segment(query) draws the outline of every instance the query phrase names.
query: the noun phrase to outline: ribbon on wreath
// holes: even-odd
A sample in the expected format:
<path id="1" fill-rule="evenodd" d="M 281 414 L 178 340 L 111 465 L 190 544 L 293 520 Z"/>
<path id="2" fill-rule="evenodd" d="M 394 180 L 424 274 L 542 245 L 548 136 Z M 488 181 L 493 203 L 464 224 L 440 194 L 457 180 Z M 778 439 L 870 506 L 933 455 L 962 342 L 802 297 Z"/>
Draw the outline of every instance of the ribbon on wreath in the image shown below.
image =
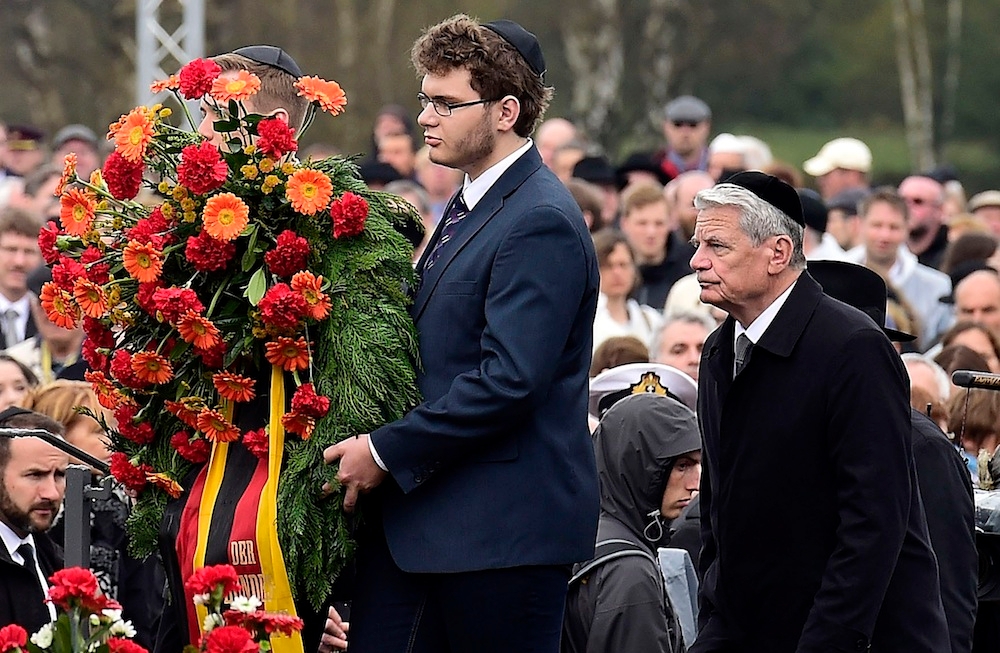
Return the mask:
<path id="1" fill-rule="evenodd" d="M 294 600 L 277 534 L 277 493 L 284 443 L 285 384 L 283 370 L 275 365 L 271 373 L 269 400 L 269 443 L 267 460 L 259 460 L 242 447 L 231 447 L 226 442 L 214 442 L 208 463 L 199 474 L 191 489 L 190 497 L 184 508 L 177 548 L 182 575 L 186 578 L 197 569 L 207 565 L 228 563 L 236 568 L 243 594 L 255 596 L 263 602 L 263 610 L 296 616 Z M 193 597 L 185 588 L 190 639 L 195 645 L 199 641 L 207 612 L 204 606 L 194 604 Z M 290 637 L 274 636 L 271 643 L 273 653 L 301 653 L 304 649 L 301 636 L 297 631 Z M 227 400 L 223 406 L 226 419 L 232 421 L 233 407 Z"/>

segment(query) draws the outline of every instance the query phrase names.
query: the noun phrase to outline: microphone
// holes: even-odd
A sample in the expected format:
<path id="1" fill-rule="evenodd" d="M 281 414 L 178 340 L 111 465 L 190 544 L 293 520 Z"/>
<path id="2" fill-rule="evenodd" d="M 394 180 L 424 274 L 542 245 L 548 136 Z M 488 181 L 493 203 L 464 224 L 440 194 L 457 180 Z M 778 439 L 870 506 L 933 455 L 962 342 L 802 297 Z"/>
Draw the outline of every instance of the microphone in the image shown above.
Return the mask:
<path id="1" fill-rule="evenodd" d="M 1000 374 L 982 372 L 978 371 L 964 370 L 956 370 L 952 375 L 952 383 L 961 387 L 1000 391 Z"/>

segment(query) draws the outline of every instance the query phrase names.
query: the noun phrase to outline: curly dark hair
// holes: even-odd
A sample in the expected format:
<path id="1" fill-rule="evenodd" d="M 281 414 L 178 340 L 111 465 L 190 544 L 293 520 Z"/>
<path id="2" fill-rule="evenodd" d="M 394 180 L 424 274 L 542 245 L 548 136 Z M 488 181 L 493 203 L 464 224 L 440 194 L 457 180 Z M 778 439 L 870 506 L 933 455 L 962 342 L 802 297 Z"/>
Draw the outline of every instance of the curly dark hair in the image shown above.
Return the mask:
<path id="1" fill-rule="evenodd" d="M 498 100 L 510 94 L 519 100 L 521 111 L 513 130 L 521 137 L 529 137 L 540 122 L 552 98 L 553 88 L 545 86 L 542 78 L 534 73 L 518 51 L 493 31 L 480 25 L 477 21 L 464 14 L 459 14 L 427 29 L 415 43 L 411 51 L 411 59 L 418 75 L 445 75 L 453 70 L 463 68 L 470 72 L 471 86 L 483 99 Z"/>

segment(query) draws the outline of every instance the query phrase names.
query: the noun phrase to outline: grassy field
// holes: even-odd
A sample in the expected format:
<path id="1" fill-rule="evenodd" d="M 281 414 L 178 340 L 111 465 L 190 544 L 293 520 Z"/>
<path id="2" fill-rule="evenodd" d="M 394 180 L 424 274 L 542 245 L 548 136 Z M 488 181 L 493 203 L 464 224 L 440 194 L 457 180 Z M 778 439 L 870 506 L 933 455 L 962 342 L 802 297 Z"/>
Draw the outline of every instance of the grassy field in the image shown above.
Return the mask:
<path id="1" fill-rule="evenodd" d="M 897 126 L 870 126 L 831 131 L 812 129 L 798 129 L 772 125 L 714 125 L 715 130 L 754 135 L 768 143 L 776 159 L 786 162 L 800 169 L 805 160 L 815 155 L 824 143 L 839 136 L 849 136 L 861 139 L 871 148 L 873 155 L 873 179 L 875 183 L 896 183 L 912 171 L 903 130 Z M 981 142 L 961 141 L 950 144 L 946 151 L 946 162 L 956 167 L 969 195 L 989 188 L 1000 188 L 1000 153 Z"/>

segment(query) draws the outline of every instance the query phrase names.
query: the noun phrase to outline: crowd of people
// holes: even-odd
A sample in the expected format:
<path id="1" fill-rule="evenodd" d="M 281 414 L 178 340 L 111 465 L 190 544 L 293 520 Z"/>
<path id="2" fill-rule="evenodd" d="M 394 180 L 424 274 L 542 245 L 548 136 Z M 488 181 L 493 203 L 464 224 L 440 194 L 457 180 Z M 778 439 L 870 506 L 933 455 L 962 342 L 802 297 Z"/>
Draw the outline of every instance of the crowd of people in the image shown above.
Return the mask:
<path id="1" fill-rule="evenodd" d="M 460 15 L 428 30 L 413 49 L 421 111 L 386 105 L 374 119 L 371 151 L 358 168 L 366 183 L 408 200 L 423 218 L 425 234 L 409 234 L 421 283 L 412 296 L 423 365 L 419 381 L 425 401 L 403 419 L 326 451 L 348 493 L 347 511 L 362 503 L 372 516 L 359 531 L 358 579 L 350 625 L 332 610 L 321 648 L 358 650 L 507 650 L 512 629 L 525 631 L 524 651 L 745 651 L 768 650 L 987 651 L 1000 645 L 997 610 L 977 602 L 972 492 L 1000 443 L 1000 392 L 956 387 L 950 374 L 958 369 L 1000 374 L 1000 189 L 966 196 L 953 170 L 921 171 L 892 186 L 871 186 L 873 152 L 856 137 L 835 138 L 805 162 L 777 162 L 766 143 L 750 135 L 712 134 L 712 110 L 696 96 L 676 97 L 663 110 L 663 139 L 616 165 L 568 119 L 542 119 L 550 97 L 541 49 L 531 34 L 510 20 L 481 24 Z M 102 460 L 110 456 L 99 422 L 75 409 L 104 413 L 83 376 L 83 331 L 51 325 L 37 299 L 47 276 L 36 239 L 43 223 L 60 218 L 55 189 L 66 153 L 75 153 L 81 178 L 99 168 L 108 150 L 90 127 L 69 124 L 50 139 L 31 125 L 0 126 L 0 426 L 46 428 Z M 0 439 L 0 567 L 0 621 L 36 629 L 51 617 L 41 598 L 57 565 L 66 455 L 32 438 Z M 121 603 L 152 651 L 165 582 L 158 562 L 129 557 L 123 529 L 129 498 L 118 492 L 95 507 L 91 559 L 104 591 Z M 698 571 L 701 593 L 698 638 L 664 584 L 656 552 L 661 546 L 686 550 Z M 304 159 L 337 150 L 319 143 L 301 152 Z"/>

